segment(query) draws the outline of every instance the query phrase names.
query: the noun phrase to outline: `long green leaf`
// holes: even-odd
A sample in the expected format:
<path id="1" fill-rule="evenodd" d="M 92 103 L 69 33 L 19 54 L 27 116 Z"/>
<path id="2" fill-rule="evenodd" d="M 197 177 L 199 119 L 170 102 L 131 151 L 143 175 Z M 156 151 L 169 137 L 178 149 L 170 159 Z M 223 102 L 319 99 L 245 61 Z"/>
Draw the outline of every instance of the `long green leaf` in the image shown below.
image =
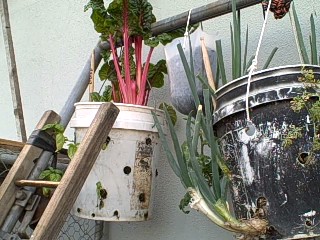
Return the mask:
<path id="1" fill-rule="evenodd" d="M 247 71 L 246 66 L 247 62 L 245 61 L 247 61 L 248 45 L 248 27 L 247 25 L 246 31 L 245 46 L 243 61 L 243 67 L 242 72 L 244 76 L 246 73 L 246 69 Z"/>
<path id="2" fill-rule="evenodd" d="M 193 142 L 194 138 L 198 138 L 199 136 L 199 132 L 192 135 L 191 132 L 191 115 L 189 115 L 186 126 L 186 134 L 187 142 L 190 154 L 190 158 L 192 167 L 195 173 L 197 178 L 197 182 L 200 190 L 207 199 L 211 202 L 215 202 L 217 199 L 214 195 L 207 183 L 203 175 L 198 162 L 197 160 L 197 156 L 196 155 L 197 151 L 194 151 L 193 146 Z M 197 115 L 202 114 L 202 110 L 200 113 L 198 109 Z M 201 120 L 197 117 L 199 122 Z M 198 127 L 198 131 L 200 130 Z"/>
<path id="3" fill-rule="evenodd" d="M 232 68 L 232 78 L 235 79 L 236 79 L 236 69 L 235 52 L 235 46 L 234 37 L 233 28 L 231 24 L 230 23 L 230 27 L 231 43 L 231 52 Z"/>
<path id="4" fill-rule="evenodd" d="M 295 7 L 295 5 L 293 1 L 292 6 L 294 23 L 296 31 L 298 42 L 298 51 L 300 51 L 303 61 L 304 64 L 310 64 L 309 58 L 307 53 L 305 44 L 303 40 L 303 37 L 300 24 L 299 21 Z"/>
<path id="5" fill-rule="evenodd" d="M 237 16 L 236 4 L 236 0 L 232 0 L 232 6 L 233 18 L 234 32 L 233 36 L 234 42 L 234 50 L 235 72 L 235 76 L 233 79 L 239 78 L 241 75 L 241 36 L 240 31 L 241 33 L 240 26 L 240 12 L 238 12 L 239 15 Z"/>
<path id="6" fill-rule="evenodd" d="M 179 167 L 174 157 L 173 156 L 166 140 L 166 137 L 160 123 L 156 114 L 154 111 L 151 111 L 153 118 L 155 122 L 155 125 L 158 131 L 162 145 L 163 148 L 167 157 L 169 163 L 174 172 L 181 180 L 182 182 L 181 172 Z M 175 143 L 178 144 L 179 146 L 179 143 Z"/>
<path id="7" fill-rule="evenodd" d="M 203 92 L 204 95 L 205 109 L 206 127 L 209 135 L 208 136 L 207 141 L 209 142 L 210 146 L 211 155 L 212 177 L 212 185 L 214 190 L 215 196 L 219 199 L 221 196 L 220 180 L 219 172 L 219 168 L 216 157 L 217 155 L 214 148 L 210 145 L 214 144 L 215 139 L 214 138 L 212 119 L 211 105 L 210 103 L 211 99 L 209 91 L 206 89 L 204 89 Z"/>
<path id="8" fill-rule="evenodd" d="M 315 65 L 318 65 L 318 60 L 317 43 L 317 39 L 316 35 L 315 24 L 313 15 L 312 13 L 310 18 L 311 30 L 310 44 L 311 48 L 311 63 Z"/>
<path id="9" fill-rule="evenodd" d="M 187 78 L 188 80 L 195 103 L 196 106 L 199 106 L 200 104 L 200 100 L 197 93 L 197 89 L 195 81 L 195 77 L 192 73 L 188 64 L 186 57 L 182 48 L 181 44 L 178 44 L 177 46 L 180 56 L 184 69 L 186 73 Z M 190 56 L 192 61 L 194 61 L 193 60 L 192 56 Z"/>
<path id="10" fill-rule="evenodd" d="M 165 107 L 164 109 L 165 114 L 168 124 L 168 125 L 172 140 L 173 140 L 174 148 L 176 153 L 177 159 L 181 173 L 181 177 L 183 181 L 187 187 L 191 187 L 192 186 L 187 172 L 188 172 L 187 167 L 183 158 L 183 154 L 180 148 L 180 146 L 178 138 L 175 131 L 174 126 L 171 120 L 170 115 L 168 112 L 168 111 Z"/>
<path id="11" fill-rule="evenodd" d="M 217 59 L 218 64 L 221 76 L 222 83 L 223 85 L 227 83 L 226 73 L 224 63 L 222 48 L 221 40 L 217 40 L 216 43 Z"/>
<path id="12" fill-rule="evenodd" d="M 278 49 L 279 48 L 275 47 L 270 54 L 262 69 L 267 69 L 269 67 L 270 63 L 272 60 L 274 56 Z"/>

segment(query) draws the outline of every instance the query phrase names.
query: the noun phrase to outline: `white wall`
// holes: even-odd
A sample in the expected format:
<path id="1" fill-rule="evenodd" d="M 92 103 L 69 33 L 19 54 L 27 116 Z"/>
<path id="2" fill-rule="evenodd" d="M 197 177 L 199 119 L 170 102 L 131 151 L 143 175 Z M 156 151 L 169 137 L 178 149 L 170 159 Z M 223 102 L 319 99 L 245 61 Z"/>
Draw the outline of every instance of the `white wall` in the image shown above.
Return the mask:
<path id="1" fill-rule="evenodd" d="M 44 111 L 50 109 L 59 112 L 79 75 L 85 62 L 98 39 L 97 35 L 93 30 L 89 14 L 82 11 L 86 0 L 68 1 L 58 0 L 54 1 L 44 0 L 10 0 L 9 5 L 12 30 L 17 62 L 27 133 L 29 135 Z M 193 239 L 201 240 L 214 239 L 232 240 L 232 235 L 216 227 L 203 216 L 193 211 L 188 215 L 183 214 L 178 208 L 178 204 L 185 191 L 171 170 L 163 155 L 159 169 L 159 182 L 154 209 L 154 219 L 148 222 L 132 223 L 113 223 L 109 225 L 109 240 L 138 240 Z M 267 27 L 261 51 L 260 67 L 264 61 L 269 51 L 276 46 L 280 48 L 271 66 L 299 63 L 288 14 L 283 20 L 275 20 L 271 17 Z M 0 138 L 17 140 L 5 56 L 2 34 L 0 34 L 0 77 L 1 81 L 0 96 Z M 164 0 L 160 1 L 151 0 L 156 15 L 159 20 L 211 2 L 207 0 L 203 1 L 187 0 Z M 249 25 L 250 47 L 251 55 L 255 50 L 263 21 L 261 6 L 257 5 L 242 11 L 242 26 Z M 230 58 L 229 41 L 229 23 L 232 19 L 230 14 L 204 23 L 205 30 L 210 33 L 218 33 L 222 39 L 226 58 Z M 320 2 L 316 0 L 294 0 L 302 23 L 302 30 L 307 34 L 309 30 L 308 18 L 315 9 L 320 15 Z M 168 99 L 168 85 L 163 89 L 153 93 L 153 100 Z M 178 132 L 182 137 L 183 121 L 179 120 L 177 128 Z M 162 50 L 158 49 L 154 58 L 164 58 Z M 320 16 L 315 19 L 318 30 L 320 27 Z M 72 131 L 68 131 L 70 136 Z"/>

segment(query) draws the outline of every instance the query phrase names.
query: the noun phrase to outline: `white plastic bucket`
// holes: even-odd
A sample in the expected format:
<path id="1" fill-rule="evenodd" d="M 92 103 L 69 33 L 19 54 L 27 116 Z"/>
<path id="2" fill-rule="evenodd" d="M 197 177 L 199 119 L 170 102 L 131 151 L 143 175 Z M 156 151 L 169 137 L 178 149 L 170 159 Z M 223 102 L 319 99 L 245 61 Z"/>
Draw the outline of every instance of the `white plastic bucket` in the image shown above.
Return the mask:
<path id="1" fill-rule="evenodd" d="M 111 221 L 140 221 L 147 220 L 151 217 L 152 211 L 152 206 L 155 184 L 155 179 L 157 175 L 157 161 L 160 150 L 160 141 L 151 112 L 154 109 L 162 123 L 164 123 L 163 111 L 149 107 L 124 104 L 116 104 L 120 111 L 116 121 L 109 135 L 109 142 L 106 150 L 101 151 L 79 195 L 74 205 L 72 213 L 80 217 L 96 220 Z M 75 134 L 76 142 L 81 142 L 97 111 L 101 103 L 93 102 L 80 102 L 75 105 L 75 114 L 70 123 L 71 127 L 75 128 Z M 97 183 L 101 184 L 98 191 Z"/>

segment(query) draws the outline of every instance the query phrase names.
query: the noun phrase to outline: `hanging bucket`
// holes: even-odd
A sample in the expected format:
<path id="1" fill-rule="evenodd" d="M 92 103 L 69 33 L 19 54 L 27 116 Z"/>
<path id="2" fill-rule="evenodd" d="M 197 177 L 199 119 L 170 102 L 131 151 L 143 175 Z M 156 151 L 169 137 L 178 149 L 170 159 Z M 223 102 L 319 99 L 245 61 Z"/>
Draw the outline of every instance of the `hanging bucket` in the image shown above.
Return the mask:
<path id="1" fill-rule="evenodd" d="M 314 134 L 314 127 L 306 110 L 299 113 L 292 111 L 290 101 L 294 97 L 302 94 L 305 89 L 303 84 L 297 79 L 302 76 L 302 67 L 314 70 L 315 78 L 320 79 L 320 66 L 303 66 L 299 65 L 274 68 L 255 73 L 252 77 L 249 96 L 250 116 L 253 125 L 247 123 L 246 106 L 247 77 L 234 80 L 217 91 L 217 109 L 214 115 L 214 128 L 219 139 L 223 156 L 232 173 L 231 190 L 235 213 L 238 219 L 248 219 L 254 217 L 265 218 L 269 223 L 266 239 L 297 239 L 320 236 L 320 152 L 315 152 L 313 157 L 310 157 Z M 284 142 L 291 125 L 302 128 L 302 137 L 295 139 L 290 146 L 285 147 Z"/>
<path id="2" fill-rule="evenodd" d="M 158 117 L 164 119 L 163 112 L 150 107 L 122 104 L 115 104 L 121 110 L 106 142 L 107 146 L 106 149 L 101 151 L 73 207 L 72 213 L 80 217 L 96 220 L 109 221 L 140 221 L 147 220 L 151 217 L 152 211 L 152 205 L 155 185 L 155 181 L 157 174 L 157 160 L 159 156 L 160 144 L 159 136 L 152 117 L 151 111 L 155 110 Z M 75 105 L 75 114 L 71 122 L 71 127 L 75 128 L 75 136 L 76 142 L 81 142 L 101 103 L 89 102 L 80 102 Z"/>

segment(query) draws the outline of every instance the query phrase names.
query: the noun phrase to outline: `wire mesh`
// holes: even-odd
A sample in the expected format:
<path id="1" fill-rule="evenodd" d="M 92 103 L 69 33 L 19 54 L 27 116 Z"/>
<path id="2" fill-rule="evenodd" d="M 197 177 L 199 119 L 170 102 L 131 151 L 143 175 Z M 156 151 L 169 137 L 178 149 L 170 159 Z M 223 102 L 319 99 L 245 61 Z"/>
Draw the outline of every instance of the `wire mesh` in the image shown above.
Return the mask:
<path id="1" fill-rule="evenodd" d="M 14 162 L 14 158 L 15 160 L 19 154 L 19 152 L 3 148 L 0 148 L 0 184 L 2 183 L 10 169 L 11 165 L 10 162 Z"/>
<path id="2" fill-rule="evenodd" d="M 67 219 L 62 229 L 61 230 L 57 239 L 60 240 L 103 240 L 103 222 L 80 218 L 71 214 L 69 214 Z M 12 164 L 17 157 L 19 153 L 18 151 L 14 151 L 7 149 L 0 148 L 0 186 L 9 171 Z M 16 226 L 11 234 L 15 234 L 15 233 L 18 228 L 19 224 L 18 222 Z M 30 233 L 33 231 L 29 227 L 28 232 Z"/>
<path id="3" fill-rule="evenodd" d="M 80 218 L 71 214 L 70 213 L 63 227 L 60 232 L 58 239 L 59 240 L 80 240 L 78 239 L 85 240 L 102 240 L 103 238 L 103 222 Z"/>

